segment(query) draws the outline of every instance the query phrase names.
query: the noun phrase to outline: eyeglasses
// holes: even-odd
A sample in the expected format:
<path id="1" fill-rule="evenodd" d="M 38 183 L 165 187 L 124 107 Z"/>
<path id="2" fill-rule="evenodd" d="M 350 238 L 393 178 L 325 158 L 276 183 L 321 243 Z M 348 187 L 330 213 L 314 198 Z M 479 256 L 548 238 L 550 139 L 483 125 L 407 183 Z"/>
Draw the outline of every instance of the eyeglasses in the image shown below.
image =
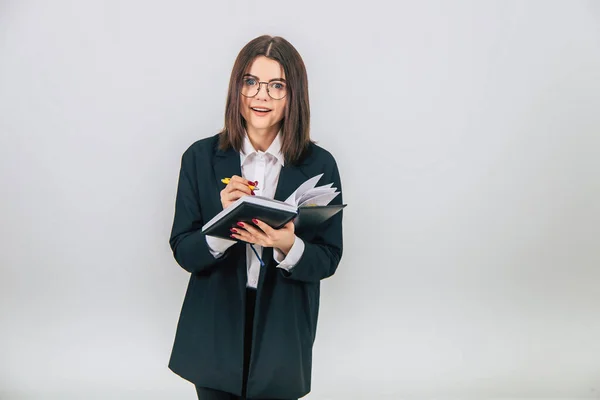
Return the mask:
<path id="1" fill-rule="evenodd" d="M 284 98 L 287 94 L 287 87 L 285 82 L 281 80 L 272 80 L 268 82 L 259 82 L 257 78 L 253 76 L 248 75 L 244 76 L 242 84 L 241 93 L 243 96 L 251 98 L 256 96 L 260 90 L 261 84 L 266 84 L 268 94 L 272 99 L 276 100 L 280 100 Z"/>

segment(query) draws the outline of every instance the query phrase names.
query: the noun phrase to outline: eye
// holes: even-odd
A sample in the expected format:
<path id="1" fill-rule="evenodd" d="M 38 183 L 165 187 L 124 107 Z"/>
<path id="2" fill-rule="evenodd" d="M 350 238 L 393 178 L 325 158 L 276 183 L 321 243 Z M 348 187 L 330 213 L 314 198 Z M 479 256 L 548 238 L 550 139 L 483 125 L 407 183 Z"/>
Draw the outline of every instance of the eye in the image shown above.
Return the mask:
<path id="1" fill-rule="evenodd" d="M 248 86 L 252 86 L 256 85 L 256 80 L 253 78 L 245 78 L 244 80 L 244 84 Z"/>
<path id="2" fill-rule="evenodd" d="M 284 89 L 285 87 L 285 85 L 281 82 L 273 82 L 271 85 L 272 88 L 277 89 Z"/>

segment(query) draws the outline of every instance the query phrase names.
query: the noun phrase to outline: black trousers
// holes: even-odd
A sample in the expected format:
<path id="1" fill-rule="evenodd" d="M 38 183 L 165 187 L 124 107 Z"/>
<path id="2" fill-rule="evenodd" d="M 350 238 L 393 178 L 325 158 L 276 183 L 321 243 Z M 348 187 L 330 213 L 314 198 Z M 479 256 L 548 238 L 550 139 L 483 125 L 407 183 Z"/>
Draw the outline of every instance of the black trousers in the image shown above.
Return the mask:
<path id="1" fill-rule="evenodd" d="M 250 359 L 252 340 L 253 324 L 256 299 L 256 290 L 248 288 L 246 290 L 246 318 L 244 330 L 244 346 L 243 369 L 243 373 L 242 396 L 240 397 L 230 393 L 196 386 L 197 395 L 199 400 L 261 400 L 259 399 L 248 399 L 246 396 L 248 375 Z M 280 399 L 283 400 L 297 400 L 295 399 Z"/>

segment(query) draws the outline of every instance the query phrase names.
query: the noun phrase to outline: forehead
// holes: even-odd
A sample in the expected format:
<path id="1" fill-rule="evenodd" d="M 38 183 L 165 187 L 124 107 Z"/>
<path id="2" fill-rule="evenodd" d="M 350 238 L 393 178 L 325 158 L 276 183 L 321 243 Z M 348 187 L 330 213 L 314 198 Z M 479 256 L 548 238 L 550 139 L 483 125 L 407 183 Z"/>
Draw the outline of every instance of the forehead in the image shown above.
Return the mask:
<path id="1" fill-rule="evenodd" d="M 255 58 L 248 68 L 245 73 L 253 75 L 257 77 L 261 80 L 267 81 L 273 79 L 281 78 L 285 79 L 285 74 L 283 68 L 280 63 L 274 60 L 268 58 L 264 56 L 260 56 Z"/>

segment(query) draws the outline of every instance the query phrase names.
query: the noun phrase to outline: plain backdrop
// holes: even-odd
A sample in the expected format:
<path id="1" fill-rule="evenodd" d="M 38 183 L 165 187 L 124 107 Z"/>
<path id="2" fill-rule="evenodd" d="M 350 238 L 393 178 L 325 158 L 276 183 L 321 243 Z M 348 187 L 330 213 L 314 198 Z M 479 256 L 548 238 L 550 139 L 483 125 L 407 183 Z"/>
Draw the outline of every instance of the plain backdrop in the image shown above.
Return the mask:
<path id="1" fill-rule="evenodd" d="M 336 275 L 322 282 L 321 310 L 315 346 L 311 400 L 381 399 L 600 398 L 600 1 L 293 1 L 54 1 L 0 0 L 0 399 L 195 399 L 193 386 L 166 369 L 189 273 L 178 267 L 168 246 L 181 153 L 194 141 L 215 134 L 222 126 L 227 86 L 234 59 L 246 42 L 262 34 L 280 35 L 291 41 L 305 59 L 309 77 L 312 137 L 336 157 L 343 181 L 345 251 Z"/>

